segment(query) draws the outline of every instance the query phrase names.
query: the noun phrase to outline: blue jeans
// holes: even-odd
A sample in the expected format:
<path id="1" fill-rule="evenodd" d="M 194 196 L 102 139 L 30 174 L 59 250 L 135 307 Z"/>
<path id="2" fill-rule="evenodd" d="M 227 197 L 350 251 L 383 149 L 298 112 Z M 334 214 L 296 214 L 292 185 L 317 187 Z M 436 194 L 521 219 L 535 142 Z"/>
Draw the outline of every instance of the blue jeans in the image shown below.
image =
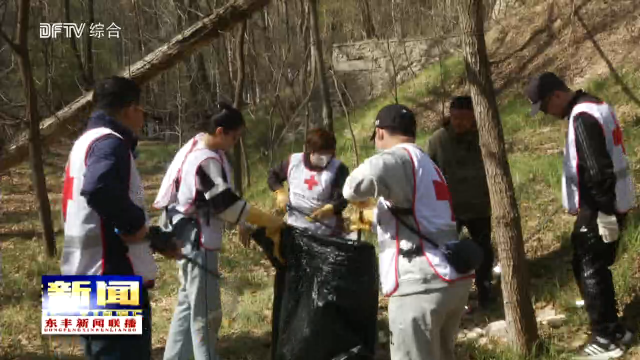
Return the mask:
<path id="1" fill-rule="evenodd" d="M 85 350 L 85 358 L 92 360 L 151 360 L 151 351 L 152 347 L 151 336 L 151 311 L 147 289 L 142 291 L 143 308 L 142 335 L 100 335 L 82 336 Z"/>
<path id="2" fill-rule="evenodd" d="M 219 283 L 217 278 L 211 276 L 201 269 L 183 259 L 178 262 L 179 268 L 180 288 L 178 292 L 178 301 L 173 316 L 166 344 L 164 355 L 164 360 L 186 360 L 195 358 L 195 360 L 219 360 L 215 349 L 218 332 L 222 319 L 222 314 Z M 183 253 L 199 263 L 214 271 L 218 271 L 218 252 L 192 249 L 190 243 L 183 249 Z"/>

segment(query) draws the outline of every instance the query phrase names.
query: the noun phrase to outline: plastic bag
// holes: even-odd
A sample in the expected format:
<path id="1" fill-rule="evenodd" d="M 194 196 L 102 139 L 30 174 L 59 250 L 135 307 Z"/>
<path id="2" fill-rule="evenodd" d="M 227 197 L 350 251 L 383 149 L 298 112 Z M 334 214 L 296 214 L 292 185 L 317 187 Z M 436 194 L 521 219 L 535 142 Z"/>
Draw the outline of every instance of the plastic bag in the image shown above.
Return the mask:
<path id="1" fill-rule="evenodd" d="M 272 319 L 272 360 L 356 360 L 373 359 L 376 342 L 376 328 L 378 305 L 378 275 L 375 248 L 369 243 L 320 236 L 301 230 L 287 227 L 282 233 L 281 252 L 286 264 L 282 264 L 272 256 L 273 243 L 265 235 L 263 229 L 254 233 L 253 238 L 262 247 L 277 270 L 274 285 L 274 297 Z"/>

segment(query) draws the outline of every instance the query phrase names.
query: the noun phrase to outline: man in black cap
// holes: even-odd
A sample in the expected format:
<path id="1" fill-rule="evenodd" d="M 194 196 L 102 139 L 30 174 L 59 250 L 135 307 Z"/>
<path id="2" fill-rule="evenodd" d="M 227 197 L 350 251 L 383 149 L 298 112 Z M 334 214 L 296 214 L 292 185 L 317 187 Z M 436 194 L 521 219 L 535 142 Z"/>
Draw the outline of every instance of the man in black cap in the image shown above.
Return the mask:
<path id="1" fill-rule="evenodd" d="M 590 319 L 593 338 L 583 349 L 578 359 L 607 359 L 620 357 L 633 340 L 634 334 L 626 329 L 618 320 L 615 295 L 610 267 L 615 260 L 619 234 L 622 230 L 627 212 L 635 206 L 634 187 L 625 150 L 620 125 L 611 106 L 581 90 L 574 92 L 555 74 L 547 72 L 540 75 L 532 80 L 525 92 L 532 104 L 532 116 L 539 111 L 560 119 L 569 119 L 569 124 L 564 153 L 562 190 L 564 206 L 570 214 L 577 216 L 571 236 L 573 248 L 573 271 Z"/>
<path id="2" fill-rule="evenodd" d="M 344 197 L 357 207 L 365 209 L 364 216 L 353 219 L 351 230 L 371 230 L 372 222 L 376 224 L 379 246 L 380 280 L 383 293 L 389 297 L 389 326 L 391 333 L 391 360 L 455 359 L 454 349 L 459 325 L 467 300 L 473 274 L 458 274 L 451 267 L 440 251 L 422 238 L 427 238 L 440 246 L 457 238 L 456 224 L 447 185 L 440 171 L 426 154 L 415 144 L 416 132 L 416 120 L 412 111 L 404 105 L 387 105 L 378 113 L 372 138 L 379 153 L 368 159 L 347 177 L 343 191 Z"/>

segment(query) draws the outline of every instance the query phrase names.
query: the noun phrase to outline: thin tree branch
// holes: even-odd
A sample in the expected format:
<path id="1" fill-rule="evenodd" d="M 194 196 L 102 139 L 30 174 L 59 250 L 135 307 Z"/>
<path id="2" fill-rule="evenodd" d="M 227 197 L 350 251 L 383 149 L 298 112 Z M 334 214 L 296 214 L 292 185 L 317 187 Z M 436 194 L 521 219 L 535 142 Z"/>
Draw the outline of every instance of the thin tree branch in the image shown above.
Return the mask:
<path id="1" fill-rule="evenodd" d="M 20 53 L 20 50 L 17 44 L 10 39 L 8 35 L 3 31 L 5 30 L 0 29 L 0 38 L 6 42 L 12 50 L 13 51 L 16 53 Z"/>

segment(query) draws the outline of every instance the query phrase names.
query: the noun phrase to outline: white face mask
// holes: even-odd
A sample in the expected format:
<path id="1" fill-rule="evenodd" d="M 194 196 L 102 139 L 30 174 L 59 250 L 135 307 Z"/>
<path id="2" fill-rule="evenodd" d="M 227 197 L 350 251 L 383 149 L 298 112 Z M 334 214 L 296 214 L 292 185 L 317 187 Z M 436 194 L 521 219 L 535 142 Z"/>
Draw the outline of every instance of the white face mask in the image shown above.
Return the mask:
<path id="1" fill-rule="evenodd" d="M 331 155 L 318 154 L 312 153 L 310 156 L 310 160 L 311 164 L 318 167 L 323 168 L 327 166 L 331 160 L 333 156 Z"/>

